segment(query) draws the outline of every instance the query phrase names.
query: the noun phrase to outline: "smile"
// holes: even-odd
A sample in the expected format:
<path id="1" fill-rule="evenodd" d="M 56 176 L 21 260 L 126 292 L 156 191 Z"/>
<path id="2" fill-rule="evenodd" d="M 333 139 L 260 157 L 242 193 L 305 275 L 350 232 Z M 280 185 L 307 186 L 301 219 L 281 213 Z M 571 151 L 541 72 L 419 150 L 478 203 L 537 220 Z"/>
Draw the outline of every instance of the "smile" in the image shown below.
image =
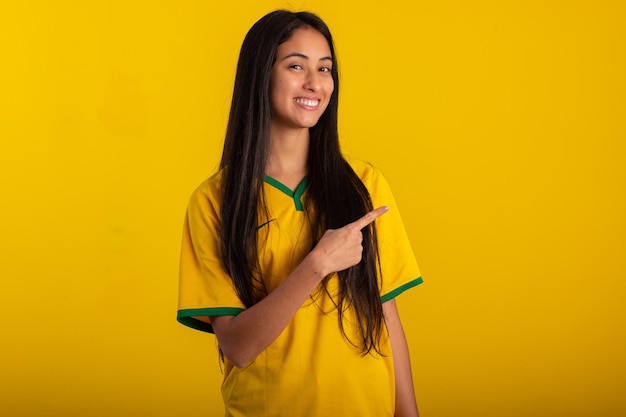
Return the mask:
<path id="1" fill-rule="evenodd" d="M 309 107 L 315 107 L 319 105 L 320 100 L 313 100 L 301 98 L 297 98 L 296 101 L 299 104 Z"/>

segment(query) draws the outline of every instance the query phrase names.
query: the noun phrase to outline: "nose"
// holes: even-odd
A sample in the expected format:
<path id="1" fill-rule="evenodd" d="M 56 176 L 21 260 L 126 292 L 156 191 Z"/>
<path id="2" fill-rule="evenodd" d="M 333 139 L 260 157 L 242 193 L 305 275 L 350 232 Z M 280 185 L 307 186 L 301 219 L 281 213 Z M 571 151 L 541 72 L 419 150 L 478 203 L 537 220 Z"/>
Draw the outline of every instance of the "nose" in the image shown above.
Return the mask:
<path id="1" fill-rule="evenodd" d="M 307 76 L 305 82 L 305 88 L 310 91 L 317 91 L 321 88 L 320 75 L 317 71 L 312 71 L 307 74 Z"/>

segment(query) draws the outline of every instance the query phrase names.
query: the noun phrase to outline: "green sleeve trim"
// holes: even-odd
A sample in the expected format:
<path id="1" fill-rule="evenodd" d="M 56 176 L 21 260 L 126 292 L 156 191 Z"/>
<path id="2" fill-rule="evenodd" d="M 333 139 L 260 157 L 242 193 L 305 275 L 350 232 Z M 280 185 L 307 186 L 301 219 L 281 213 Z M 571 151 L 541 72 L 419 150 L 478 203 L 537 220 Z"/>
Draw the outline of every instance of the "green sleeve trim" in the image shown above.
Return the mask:
<path id="1" fill-rule="evenodd" d="M 211 324 L 205 322 L 197 319 L 194 317 L 201 316 L 217 316 L 230 315 L 234 316 L 239 314 L 245 310 L 241 308 L 223 307 L 221 308 L 210 308 L 188 309 L 179 310 L 177 314 L 177 321 L 182 324 L 194 329 L 210 333 L 214 333 Z"/>
<path id="2" fill-rule="evenodd" d="M 421 276 L 415 279 L 386 294 L 381 297 L 381 302 L 384 303 L 396 297 L 407 290 L 416 286 L 424 282 Z"/>

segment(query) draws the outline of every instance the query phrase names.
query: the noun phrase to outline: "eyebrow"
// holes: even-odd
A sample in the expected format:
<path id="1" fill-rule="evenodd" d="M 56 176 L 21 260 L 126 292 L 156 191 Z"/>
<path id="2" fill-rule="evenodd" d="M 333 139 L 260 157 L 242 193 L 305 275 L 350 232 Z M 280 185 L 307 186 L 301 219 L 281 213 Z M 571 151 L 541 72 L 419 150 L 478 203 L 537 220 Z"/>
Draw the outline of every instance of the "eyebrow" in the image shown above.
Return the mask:
<path id="1" fill-rule="evenodd" d="M 283 60 L 293 57 L 298 57 L 309 60 L 308 59 L 310 58 L 308 56 L 302 53 L 297 52 L 293 52 L 280 59 Z M 328 60 L 332 61 L 332 57 L 330 56 L 327 56 L 320 58 L 319 61 L 323 61 Z"/>

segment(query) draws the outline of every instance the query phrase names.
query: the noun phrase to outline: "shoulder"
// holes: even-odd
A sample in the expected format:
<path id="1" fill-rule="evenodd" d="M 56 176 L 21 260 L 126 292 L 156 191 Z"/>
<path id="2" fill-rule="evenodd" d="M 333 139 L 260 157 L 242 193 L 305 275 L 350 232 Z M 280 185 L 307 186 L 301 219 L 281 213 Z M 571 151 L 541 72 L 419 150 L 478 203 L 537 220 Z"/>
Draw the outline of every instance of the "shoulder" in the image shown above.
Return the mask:
<path id="1" fill-rule="evenodd" d="M 374 206 L 384 205 L 393 206 L 395 203 L 391 189 L 389 184 L 383 173 L 375 166 L 368 162 L 352 158 L 346 158 L 346 160 L 356 174 L 360 179 L 370 194 Z"/>
<path id="2" fill-rule="evenodd" d="M 346 160 L 350 166 L 356 174 L 366 186 L 368 188 L 375 185 L 381 181 L 385 181 L 383 175 L 379 169 L 378 169 L 372 164 L 368 162 L 353 158 L 345 157 Z"/>
<path id="3" fill-rule="evenodd" d="M 195 189 L 192 194 L 192 197 L 201 197 L 199 196 L 209 197 L 218 196 L 221 192 L 222 189 L 223 171 L 219 170 L 201 183 Z"/>
<path id="4" fill-rule="evenodd" d="M 220 211 L 219 209 L 222 197 L 222 184 L 223 172 L 220 170 L 202 182 L 192 193 L 189 202 L 189 210 L 191 213 L 200 211 L 203 212 L 210 211 L 216 214 Z"/>

